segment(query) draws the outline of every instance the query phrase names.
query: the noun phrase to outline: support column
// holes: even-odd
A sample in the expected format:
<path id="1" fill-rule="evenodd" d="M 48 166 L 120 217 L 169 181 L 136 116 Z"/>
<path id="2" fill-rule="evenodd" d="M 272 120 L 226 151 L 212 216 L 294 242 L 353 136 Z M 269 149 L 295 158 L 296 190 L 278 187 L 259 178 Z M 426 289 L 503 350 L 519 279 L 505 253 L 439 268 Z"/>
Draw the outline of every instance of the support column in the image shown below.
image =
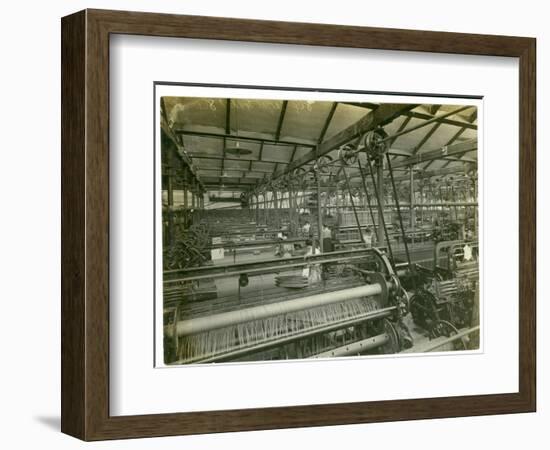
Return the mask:
<path id="1" fill-rule="evenodd" d="M 255 207 L 255 221 L 256 225 L 258 225 L 259 217 L 259 196 L 257 193 L 255 196 L 256 202 Z"/>
<path id="2" fill-rule="evenodd" d="M 324 250 L 322 235 L 322 217 L 321 194 L 321 188 L 320 173 L 321 172 L 317 171 L 316 176 L 316 181 L 317 203 L 317 208 L 318 230 L 318 236 L 320 249 L 323 254 Z"/>
<path id="3" fill-rule="evenodd" d="M 424 189 L 424 185 L 422 182 L 420 185 L 420 200 L 421 204 L 425 204 L 424 196 L 424 192 L 423 187 Z M 424 209 L 426 208 L 422 207 L 420 211 L 421 217 L 421 224 L 424 225 Z"/>
<path id="4" fill-rule="evenodd" d="M 173 213 L 174 215 L 173 208 L 174 203 L 173 184 L 173 174 L 172 169 L 169 169 L 167 175 L 167 189 L 168 211 L 168 241 L 169 245 L 173 245 L 174 241 L 174 220 Z"/>
<path id="5" fill-rule="evenodd" d="M 279 209 L 278 199 L 277 192 L 276 190 L 273 190 L 272 195 L 274 214 L 275 222 L 277 229 L 280 229 L 281 224 L 280 223 L 280 217 L 278 209 Z"/>
<path id="6" fill-rule="evenodd" d="M 413 232 L 414 232 L 415 224 L 415 207 L 414 202 L 415 204 L 414 187 L 414 171 L 412 165 L 410 168 L 410 222 L 410 226 Z"/>
<path id="7" fill-rule="evenodd" d="M 341 224 L 340 209 L 340 195 L 338 191 L 338 187 L 336 187 L 336 191 L 335 206 L 337 221 L 336 220 L 337 226 L 338 230 L 339 229 Z"/>
<path id="8" fill-rule="evenodd" d="M 298 224 L 298 220 L 295 216 L 293 197 L 293 189 L 291 184 L 289 181 L 288 192 L 288 210 L 290 225 L 290 231 L 292 236 L 296 236 L 297 234 Z"/>
<path id="9" fill-rule="evenodd" d="M 360 240 L 361 244 L 362 243 L 364 242 L 364 238 L 363 233 L 361 228 L 360 219 L 357 212 L 350 185 L 348 175 L 344 167 L 342 167 L 342 170 L 345 177 L 347 189 L 350 197 L 350 201 L 356 222 Z"/>
<path id="10" fill-rule="evenodd" d="M 412 239 L 412 245 L 415 241 L 414 236 L 416 219 L 415 214 L 415 206 L 414 183 L 414 174 L 413 165 L 410 168 L 410 206 L 409 210 L 410 214 L 410 226 L 412 234 L 411 233 Z M 398 195 L 397 191 L 395 195 Z"/>
<path id="11" fill-rule="evenodd" d="M 188 208 L 188 194 L 187 185 L 184 185 L 183 189 L 183 193 L 184 209 L 187 210 Z"/>
<path id="12" fill-rule="evenodd" d="M 188 170 L 186 169 L 184 170 L 183 179 L 183 200 L 184 210 L 188 209 L 188 189 L 189 177 Z M 186 215 L 186 211 L 185 212 Z"/>
<path id="13" fill-rule="evenodd" d="M 478 207 L 474 207 L 474 240 L 479 239 L 478 232 L 479 227 L 478 220 Z M 473 182 L 474 184 L 474 198 L 473 200 L 479 204 L 478 193 L 478 185 L 477 178 L 475 178 Z"/>
<path id="14" fill-rule="evenodd" d="M 267 227 L 268 221 L 268 212 L 267 208 L 268 204 L 267 195 L 267 191 L 264 191 L 263 195 L 264 211 L 264 223 Z"/>

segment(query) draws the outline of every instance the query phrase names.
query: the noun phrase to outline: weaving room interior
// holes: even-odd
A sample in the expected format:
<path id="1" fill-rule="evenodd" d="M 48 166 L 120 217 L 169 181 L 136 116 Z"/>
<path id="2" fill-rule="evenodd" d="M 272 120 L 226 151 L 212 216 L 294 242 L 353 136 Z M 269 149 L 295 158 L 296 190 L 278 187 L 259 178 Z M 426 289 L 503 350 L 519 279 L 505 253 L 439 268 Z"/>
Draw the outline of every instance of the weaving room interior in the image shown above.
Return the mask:
<path id="1" fill-rule="evenodd" d="M 478 134 L 478 105 L 434 98 L 434 104 L 353 102 L 347 101 L 177 97 L 160 98 L 162 253 L 161 267 L 164 364 L 169 365 L 397 355 L 480 350 L 480 336 Z"/>

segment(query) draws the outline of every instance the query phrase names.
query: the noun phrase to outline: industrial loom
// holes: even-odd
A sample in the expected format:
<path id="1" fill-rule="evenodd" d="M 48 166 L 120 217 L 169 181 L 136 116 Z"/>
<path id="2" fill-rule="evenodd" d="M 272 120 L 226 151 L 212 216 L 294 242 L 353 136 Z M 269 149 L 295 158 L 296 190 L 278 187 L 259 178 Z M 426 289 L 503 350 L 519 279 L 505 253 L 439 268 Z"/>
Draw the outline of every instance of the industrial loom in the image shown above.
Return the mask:
<path id="1" fill-rule="evenodd" d="M 191 289 L 205 281 L 217 283 L 224 279 L 238 284 L 235 291 L 226 297 L 194 302 L 180 302 L 164 311 L 165 360 L 166 364 L 179 364 L 232 361 L 269 360 L 332 357 L 373 353 L 395 353 L 411 345 L 410 335 L 401 320 L 408 307 L 408 298 L 386 255 L 376 248 L 369 248 L 274 260 L 218 266 L 210 266 L 169 272 L 164 281 L 165 289 L 184 288 Z M 255 286 L 255 278 L 270 277 L 274 274 L 299 272 L 313 265 L 318 265 L 328 274 L 322 282 L 303 289 L 286 289 L 274 286 L 269 289 L 261 289 Z"/>

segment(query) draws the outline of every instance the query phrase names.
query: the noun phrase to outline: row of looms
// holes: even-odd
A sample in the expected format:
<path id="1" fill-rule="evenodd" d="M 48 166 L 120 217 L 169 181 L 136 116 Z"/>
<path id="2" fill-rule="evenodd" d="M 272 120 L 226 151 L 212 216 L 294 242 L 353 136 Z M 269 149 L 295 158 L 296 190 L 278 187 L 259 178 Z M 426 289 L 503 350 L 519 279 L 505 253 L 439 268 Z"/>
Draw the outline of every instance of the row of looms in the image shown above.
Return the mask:
<path id="1" fill-rule="evenodd" d="M 289 100 L 268 100 L 162 97 L 161 119 L 164 352 L 165 364 L 258 361 L 479 349 L 479 275 L 477 145 L 477 107 L 469 105 L 395 104 Z"/>

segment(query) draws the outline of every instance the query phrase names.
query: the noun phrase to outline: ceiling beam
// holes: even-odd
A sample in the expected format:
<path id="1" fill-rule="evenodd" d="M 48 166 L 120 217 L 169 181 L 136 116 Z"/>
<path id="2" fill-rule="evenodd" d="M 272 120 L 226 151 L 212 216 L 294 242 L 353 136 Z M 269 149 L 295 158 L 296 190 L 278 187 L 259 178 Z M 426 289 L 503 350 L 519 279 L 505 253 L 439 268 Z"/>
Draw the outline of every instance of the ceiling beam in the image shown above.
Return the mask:
<path id="1" fill-rule="evenodd" d="M 373 110 L 379 107 L 380 105 L 376 103 L 366 102 L 342 102 L 340 103 L 345 104 L 350 106 L 354 106 L 366 109 Z"/>
<path id="2" fill-rule="evenodd" d="M 286 101 L 283 101 L 279 118 L 275 135 L 275 141 L 279 141 L 280 136 L 285 116 L 288 103 L 287 99 Z"/>
<path id="3" fill-rule="evenodd" d="M 213 172 L 220 173 L 221 175 L 221 170 L 218 168 L 199 168 L 198 171 L 201 172 Z M 237 168 L 232 169 L 230 168 L 225 170 L 226 174 L 228 172 L 236 172 L 243 173 L 243 170 L 238 168 Z M 253 170 L 250 172 L 261 173 L 270 173 L 273 171 L 263 170 Z M 241 176 L 241 178 L 246 178 L 243 176 Z M 228 177 L 231 178 L 231 176 Z M 232 177 L 235 178 L 237 177 Z"/>
<path id="4" fill-rule="evenodd" d="M 405 134 L 408 134 L 419 129 L 427 126 L 431 124 L 440 122 L 443 118 L 449 117 L 463 111 L 470 106 L 462 106 L 454 110 L 447 112 L 439 116 L 432 116 L 432 118 L 406 129 L 399 132 L 394 133 L 393 135 L 386 138 L 383 140 L 392 140 L 396 138 Z"/>
<path id="5" fill-rule="evenodd" d="M 474 112 L 468 117 L 468 121 L 472 122 L 476 120 L 477 118 L 477 112 L 478 108 L 475 108 Z M 459 136 L 465 131 L 466 131 L 466 128 L 462 127 L 457 133 L 458 137 Z M 451 161 L 446 163 L 441 167 L 443 168 L 447 167 L 450 163 Z M 459 156 L 459 160 L 461 158 L 463 158 Z"/>
<path id="6" fill-rule="evenodd" d="M 431 178 L 439 176 L 443 176 L 451 174 L 466 173 L 467 169 L 463 167 L 454 167 L 441 170 L 440 169 L 431 171 L 415 170 L 415 180 L 422 179 Z M 394 177 L 394 181 L 398 182 L 405 181 L 410 181 L 410 176 L 408 173 L 405 175 L 399 175 Z M 358 174 L 353 174 L 355 175 L 350 175 L 350 179 L 358 178 L 361 176 Z M 366 178 L 367 183 L 371 183 L 371 179 Z M 385 174 L 388 170 L 384 170 Z"/>
<path id="7" fill-rule="evenodd" d="M 393 163 L 392 168 L 406 167 L 424 162 L 430 161 L 436 159 L 441 159 L 466 153 L 472 151 L 477 150 L 477 139 L 472 139 L 470 140 L 448 146 L 445 146 L 440 149 L 420 153 L 400 161 Z"/>
<path id="8" fill-rule="evenodd" d="M 212 188 L 216 190 L 223 190 L 228 187 L 240 187 L 244 189 L 253 186 L 253 184 L 251 183 L 227 182 L 223 182 L 221 178 L 219 182 L 205 182 L 204 184 L 205 188 Z"/>
<path id="9" fill-rule="evenodd" d="M 179 129 L 173 132 L 179 135 L 184 135 L 202 137 L 222 139 L 231 139 L 239 141 L 250 141 L 260 143 L 267 143 L 275 145 L 279 145 L 292 146 L 296 145 L 305 147 L 314 148 L 315 144 L 311 143 L 307 143 L 294 141 L 284 140 L 277 140 L 269 138 L 258 138 L 246 136 L 237 135 L 233 134 L 215 133 L 207 132 L 198 132 Z"/>
<path id="10" fill-rule="evenodd" d="M 297 146 L 295 146 L 291 155 L 289 162 L 290 164 L 293 161 L 297 150 Z"/>
<path id="11" fill-rule="evenodd" d="M 264 160 L 244 158 L 234 158 L 228 157 L 224 158 L 221 156 L 215 156 L 203 155 L 199 153 L 195 153 L 190 155 L 193 160 L 199 159 L 212 160 L 216 160 L 220 161 L 224 159 L 227 161 L 251 162 L 260 162 L 276 164 L 274 163 L 279 163 L 282 161 L 272 160 Z M 198 164 L 196 168 L 199 168 Z"/>
<path id="12" fill-rule="evenodd" d="M 327 131 L 329 127 L 338 105 L 338 102 L 333 102 L 326 119 L 320 134 L 318 138 L 318 141 L 319 145 L 323 141 Z"/>
<path id="13" fill-rule="evenodd" d="M 390 148 L 386 151 L 391 155 L 400 156 L 404 156 L 408 157 L 413 156 L 413 153 L 411 151 L 399 149 L 391 148 Z"/>
<path id="14" fill-rule="evenodd" d="M 445 145 L 448 146 L 453 144 L 466 130 L 467 129 L 463 127 L 457 131 Z M 425 170 L 436 160 L 430 160 L 423 168 L 423 170 Z M 445 168 L 450 162 L 448 162 L 441 168 Z"/>
<path id="15" fill-rule="evenodd" d="M 434 125 L 426 134 L 421 140 L 413 149 L 412 151 L 413 155 L 416 155 L 437 130 L 441 125 L 442 124 L 436 122 Z"/>
<path id="16" fill-rule="evenodd" d="M 419 105 L 413 104 L 382 104 L 375 110 L 368 113 L 359 120 L 330 138 L 319 144 L 312 150 L 305 155 L 289 164 L 284 171 L 274 174 L 274 177 L 278 177 L 306 164 L 315 160 L 355 138 L 359 137 L 363 134 L 380 126 L 386 125 L 407 111 L 414 108 Z"/>
<path id="17" fill-rule="evenodd" d="M 472 129 L 476 130 L 478 125 L 469 122 L 456 120 L 447 118 L 437 120 L 442 124 L 446 124 L 458 127 L 465 127 L 468 129 Z M 408 116 L 417 119 L 428 120 L 433 119 L 436 115 L 433 115 L 416 111 L 410 111 L 404 114 Z"/>
<path id="18" fill-rule="evenodd" d="M 402 132 L 412 119 L 412 117 L 405 117 L 405 118 L 399 127 L 397 131 L 397 133 Z M 399 137 L 400 136 L 397 136 L 389 141 L 388 147 L 391 147 Z M 392 160 L 396 158 L 396 156 L 400 156 L 402 155 L 395 155 Z M 390 148 L 389 153 L 391 154 L 393 153 Z M 409 155 L 404 155 L 407 156 L 411 156 L 410 152 Z"/>
<path id="19" fill-rule="evenodd" d="M 231 101 L 232 100 L 228 99 L 226 101 L 226 118 L 225 131 L 226 135 L 230 135 L 231 133 L 230 123 L 231 115 Z"/>

